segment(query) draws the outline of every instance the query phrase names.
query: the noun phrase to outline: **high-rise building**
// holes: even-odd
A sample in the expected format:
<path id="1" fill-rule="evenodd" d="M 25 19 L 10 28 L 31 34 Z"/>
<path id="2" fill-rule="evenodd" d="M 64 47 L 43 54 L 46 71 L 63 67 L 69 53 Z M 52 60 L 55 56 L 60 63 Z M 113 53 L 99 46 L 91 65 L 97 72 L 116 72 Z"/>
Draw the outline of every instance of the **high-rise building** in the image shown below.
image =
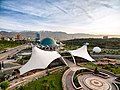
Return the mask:
<path id="1" fill-rule="evenodd" d="M 36 41 L 40 40 L 40 34 L 38 33 L 36 33 L 35 38 Z"/>

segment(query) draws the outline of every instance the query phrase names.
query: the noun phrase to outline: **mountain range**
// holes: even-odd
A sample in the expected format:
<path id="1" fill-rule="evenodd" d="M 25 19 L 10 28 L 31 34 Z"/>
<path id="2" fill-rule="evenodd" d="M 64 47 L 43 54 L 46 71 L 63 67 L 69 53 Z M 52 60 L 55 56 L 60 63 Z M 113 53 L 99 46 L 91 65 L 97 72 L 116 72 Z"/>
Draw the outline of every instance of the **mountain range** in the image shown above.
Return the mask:
<path id="1" fill-rule="evenodd" d="M 42 39 L 46 37 L 50 37 L 55 39 L 56 40 L 66 40 L 80 38 L 101 38 L 105 35 L 98 35 L 90 34 L 80 33 L 70 34 L 63 32 L 59 32 L 45 31 L 25 31 L 15 32 L 12 30 L 4 29 L 0 29 L 0 37 L 12 37 L 18 35 L 16 34 L 20 34 L 22 37 L 27 38 L 29 37 L 33 39 L 35 38 L 36 33 L 39 33 L 41 38 Z M 109 38 L 120 38 L 120 35 L 109 35 Z"/>

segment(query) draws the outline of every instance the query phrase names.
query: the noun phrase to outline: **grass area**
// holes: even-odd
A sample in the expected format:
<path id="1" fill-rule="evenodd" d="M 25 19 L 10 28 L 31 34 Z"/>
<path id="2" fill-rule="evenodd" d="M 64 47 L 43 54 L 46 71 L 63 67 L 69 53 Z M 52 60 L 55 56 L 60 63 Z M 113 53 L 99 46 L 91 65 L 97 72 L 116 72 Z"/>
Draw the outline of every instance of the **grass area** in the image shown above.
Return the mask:
<path id="1" fill-rule="evenodd" d="M 62 81 L 61 83 L 62 74 L 51 74 L 47 76 L 46 76 L 35 81 L 29 83 L 24 86 L 23 86 L 16 90 L 62 90 Z"/>
<path id="2" fill-rule="evenodd" d="M 120 74 L 120 67 L 117 67 L 113 65 L 98 65 L 91 63 L 83 63 L 79 65 L 83 66 L 87 66 L 94 67 L 95 69 L 95 67 L 99 68 L 104 69 L 115 74 Z"/>
<path id="3" fill-rule="evenodd" d="M 43 77 L 35 81 L 31 82 L 30 82 L 27 84 L 23 86 L 22 86 L 16 90 L 63 90 L 62 87 L 62 82 L 61 82 L 63 74 L 66 70 L 67 68 L 68 70 L 68 67 L 65 67 L 61 68 L 55 69 L 54 73 L 53 70 L 48 71 L 50 72 L 49 75 Z"/>

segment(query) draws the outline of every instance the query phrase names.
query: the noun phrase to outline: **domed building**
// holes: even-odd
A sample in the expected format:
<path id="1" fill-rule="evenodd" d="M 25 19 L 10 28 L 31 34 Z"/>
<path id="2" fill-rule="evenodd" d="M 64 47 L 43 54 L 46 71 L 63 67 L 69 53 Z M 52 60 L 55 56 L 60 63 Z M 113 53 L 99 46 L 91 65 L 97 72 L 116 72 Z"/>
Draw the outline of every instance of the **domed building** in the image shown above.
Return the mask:
<path id="1" fill-rule="evenodd" d="M 54 50 L 52 51 L 60 49 L 61 45 L 57 44 L 55 40 L 52 38 L 47 37 L 47 38 L 42 39 L 39 44 L 40 48 L 44 50 Z"/>
<path id="2" fill-rule="evenodd" d="M 94 47 L 93 50 L 93 52 L 98 53 L 102 52 L 101 51 L 101 48 L 99 47 Z"/>
<path id="3" fill-rule="evenodd" d="M 57 45 L 55 40 L 51 38 L 43 38 L 45 39 L 41 40 L 40 45 L 45 46 L 56 46 Z"/>

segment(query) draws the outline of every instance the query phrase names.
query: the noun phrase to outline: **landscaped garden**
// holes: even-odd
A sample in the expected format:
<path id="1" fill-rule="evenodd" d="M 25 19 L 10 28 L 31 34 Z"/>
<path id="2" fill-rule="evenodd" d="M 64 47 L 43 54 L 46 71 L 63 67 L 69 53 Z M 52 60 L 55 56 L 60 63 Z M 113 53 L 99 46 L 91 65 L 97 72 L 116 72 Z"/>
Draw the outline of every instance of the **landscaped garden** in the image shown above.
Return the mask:
<path id="1" fill-rule="evenodd" d="M 120 67 L 115 66 L 110 64 L 111 65 L 97 65 L 93 63 L 83 63 L 79 65 L 83 66 L 87 66 L 95 68 L 95 67 L 99 68 L 104 69 L 115 74 L 120 74 Z"/>
<path id="2" fill-rule="evenodd" d="M 109 65 L 107 65 L 101 68 L 109 71 L 115 74 L 120 74 L 120 67 L 113 66 Z"/>
<path id="3" fill-rule="evenodd" d="M 18 89 L 16 90 L 62 90 L 62 81 L 61 83 L 62 74 L 51 74 L 47 76 L 46 76 L 35 81 L 29 83 L 24 86 L 22 86 Z"/>
<path id="4" fill-rule="evenodd" d="M 17 60 L 17 63 L 23 65 L 28 62 L 29 58 L 30 60 L 31 55 L 26 55 L 28 56 L 23 56 L 22 58 Z"/>
<path id="5" fill-rule="evenodd" d="M 62 83 L 61 79 L 62 81 L 62 76 L 64 72 L 67 68 L 68 67 L 65 67 L 61 68 L 55 69 L 55 72 L 54 70 L 50 70 L 48 75 L 41 78 L 35 81 L 30 82 L 27 84 L 18 88 L 17 90 L 63 90 L 62 87 Z"/>

